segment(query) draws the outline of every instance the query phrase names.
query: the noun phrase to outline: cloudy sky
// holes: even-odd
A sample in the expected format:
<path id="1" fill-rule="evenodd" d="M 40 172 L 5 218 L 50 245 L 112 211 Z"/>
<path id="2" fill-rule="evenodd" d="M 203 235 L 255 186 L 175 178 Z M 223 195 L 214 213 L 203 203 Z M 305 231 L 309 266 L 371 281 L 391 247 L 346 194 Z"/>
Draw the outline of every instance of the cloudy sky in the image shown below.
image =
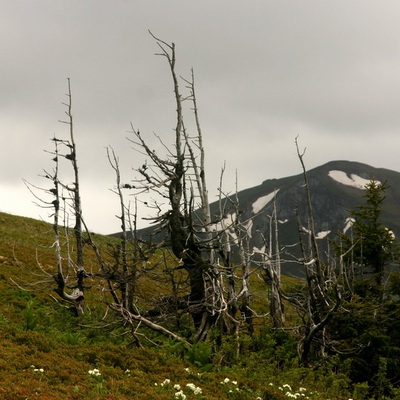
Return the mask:
<path id="1" fill-rule="evenodd" d="M 148 30 L 168 42 L 175 42 L 177 51 L 177 72 L 189 78 L 191 67 L 195 70 L 197 95 L 206 151 L 206 164 L 211 200 L 215 199 L 221 167 L 226 162 L 224 185 L 227 191 L 234 190 L 237 170 L 239 190 L 254 186 L 267 179 L 294 175 L 301 172 L 294 141 L 298 134 L 301 147 L 307 147 L 305 162 L 309 169 L 332 160 L 345 159 L 400 171 L 400 1 L 344 0 L 327 1 L 295 0 L 197 0 L 2 0 L 0 18 L 0 83 L 0 211 L 48 220 L 46 211 L 35 206 L 23 178 L 39 186 L 46 183 L 39 176 L 44 169 L 51 169 L 50 155 L 43 150 L 52 150 L 51 138 L 55 135 L 61 138 L 68 138 L 67 126 L 57 121 L 63 119 L 68 77 L 72 80 L 73 111 L 81 177 L 83 209 L 88 224 L 95 232 L 108 233 L 118 231 L 118 200 L 110 190 L 114 185 L 114 174 L 107 161 L 105 147 L 112 146 L 119 157 L 124 181 L 128 182 L 137 174 L 132 170 L 143 162 L 128 140 L 131 121 L 151 143 L 156 132 L 166 144 L 172 143 L 175 120 L 172 85 L 166 60 L 155 55 L 158 49 Z"/>

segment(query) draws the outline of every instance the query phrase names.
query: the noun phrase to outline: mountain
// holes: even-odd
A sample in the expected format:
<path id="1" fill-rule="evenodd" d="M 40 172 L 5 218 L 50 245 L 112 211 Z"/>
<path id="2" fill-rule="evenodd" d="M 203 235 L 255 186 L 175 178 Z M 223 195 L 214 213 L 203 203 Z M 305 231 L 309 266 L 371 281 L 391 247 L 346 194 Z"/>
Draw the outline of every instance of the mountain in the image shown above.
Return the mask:
<path id="1" fill-rule="evenodd" d="M 365 184 L 372 178 L 380 182 L 387 182 L 389 186 L 383 206 L 382 222 L 398 236 L 400 235 L 400 173 L 351 161 L 333 161 L 307 171 L 308 180 L 311 192 L 315 229 L 317 236 L 321 241 L 322 248 L 326 248 L 327 238 L 334 239 L 338 231 L 342 231 L 348 227 L 349 210 L 364 203 Z M 294 176 L 267 180 L 258 186 L 240 191 L 237 195 L 242 221 L 249 221 L 247 227 L 251 237 L 251 248 L 256 251 L 263 248 L 265 241 L 263 237 L 268 239 L 270 234 L 270 217 L 273 213 L 274 199 L 279 223 L 279 237 L 280 245 L 290 249 L 290 253 L 298 254 L 298 248 L 299 236 L 296 209 L 302 226 L 307 227 L 307 204 L 303 173 Z M 282 268 L 283 273 L 300 276 L 302 267 L 293 262 L 286 262 Z M 225 209 L 225 225 L 229 225 L 234 215 L 232 209 Z M 145 239 L 150 232 L 154 232 L 154 228 L 147 228 L 139 231 L 140 238 Z M 219 206 L 217 201 L 211 204 L 212 213 L 217 221 Z M 220 226 L 220 222 L 215 224 L 215 230 Z"/>
<path id="2" fill-rule="evenodd" d="M 386 193 L 386 198 L 383 205 L 382 222 L 398 236 L 400 232 L 400 173 L 391 170 L 375 168 L 365 164 L 347 161 L 332 161 L 307 172 L 308 180 L 310 187 L 316 236 L 321 239 L 322 248 L 327 238 L 334 239 L 338 231 L 343 231 L 348 226 L 349 210 L 364 203 L 365 185 L 372 178 L 381 182 L 387 181 L 390 187 Z M 296 211 L 297 208 L 302 227 L 307 225 L 307 203 L 303 173 L 294 176 L 278 179 L 265 180 L 261 185 L 239 192 L 238 197 L 244 220 L 253 217 L 252 236 L 252 246 L 258 248 L 263 246 L 262 235 L 268 239 L 270 230 L 268 216 L 272 214 L 274 191 L 276 195 L 276 207 L 279 224 L 280 245 L 289 246 L 298 242 L 299 238 Z M 293 265 L 288 265 L 286 269 L 298 276 Z"/>

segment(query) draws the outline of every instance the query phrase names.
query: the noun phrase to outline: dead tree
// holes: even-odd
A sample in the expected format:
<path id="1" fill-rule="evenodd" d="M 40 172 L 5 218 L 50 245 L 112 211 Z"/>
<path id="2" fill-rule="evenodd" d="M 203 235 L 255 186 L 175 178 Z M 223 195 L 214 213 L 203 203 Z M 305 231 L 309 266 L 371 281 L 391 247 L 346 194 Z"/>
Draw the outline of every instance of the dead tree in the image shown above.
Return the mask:
<path id="1" fill-rule="evenodd" d="M 175 47 L 157 41 L 168 61 L 172 73 L 177 110 L 177 124 L 175 130 L 175 152 L 173 159 L 163 160 L 149 147 L 142 137 L 139 131 L 135 130 L 132 125 L 132 130 L 136 138 L 134 142 L 142 148 L 149 157 L 152 163 L 163 174 L 160 178 L 159 173 L 151 174 L 146 164 L 137 170 L 144 178 L 134 186 L 160 191 L 163 186 L 167 192 L 162 195 L 168 198 L 170 207 L 166 213 L 156 218 L 156 222 L 166 227 L 169 233 L 169 243 L 173 253 L 182 264 L 182 268 L 188 273 L 190 280 L 190 291 L 188 303 L 191 316 L 196 327 L 200 329 L 205 311 L 205 300 L 206 296 L 205 285 L 205 269 L 209 266 L 204 261 L 201 255 L 201 249 L 198 244 L 195 230 L 190 220 L 191 205 L 193 204 L 193 199 L 187 199 L 185 176 L 186 172 L 185 157 L 182 140 L 183 130 L 182 99 L 179 90 L 178 82 L 175 72 Z M 167 52 L 166 48 L 171 49 L 171 55 Z"/>
<path id="2" fill-rule="evenodd" d="M 118 289 L 121 295 L 121 305 L 127 310 L 134 313 L 134 298 L 137 275 L 136 261 L 145 259 L 142 257 L 137 257 L 130 258 L 128 255 L 128 228 L 130 219 L 129 218 L 129 209 L 125 204 L 124 197 L 122 191 L 123 187 L 120 173 L 119 162 L 114 151 L 107 148 L 107 156 L 110 164 L 116 175 L 116 188 L 114 192 L 116 193 L 119 199 L 120 207 L 120 216 L 118 216 L 121 222 L 121 231 L 120 246 L 115 253 L 115 263 L 113 277 L 117 276 Z M 109 277 L 109 287 L 112 288 L 111 277 Z M 135 240 L 136 236 L 134 233 L 131 240 Z M 118 271 L 120 265 L 122 271 Z M 115 294 L 113 298 L 117 298 Z M 104 267 L 101 268 L 104 272 Z"/>
<path id="3" fill-rule="evenodd" d="M 280 247 L 279 239 L 278 218 L 276 203 L 276 192 L 275 194 L 273 204 L 273 212 L 272 219 L 274 242 L 271 240 L 270 248 L 273 249 L 274 262 L 270 272 L 271 284 L 270 309 L 275 329 L 276 328 L 280 328 L 284 326 L 285 320 L 284 306 L 283 304 L 281 284 L 281 254 L 282 250 Z"/>
<path id="4" fill-rule="evenodd" d="M 59 222 L 60 218 L 60 212 L 64 212 L 64 204 L 63 198 L 60 198 L 60 189 L 61 187 L 58 176 L 58 159 L 59 155 L 58 150 L 58 140 L 53 138 L 56 148 L 54 176 L 46 175 L 53 180 L 54 188 L 50 190 L 54 195 L 54 199 L 52 203 L 54 205 L 53 224 L 54 237 L 55 237 L 54 245 L 57 265 L 57 273 L 53 276 L 57 286 L 55 292 L 63 299 L 74 304 L 77 316 L 84 314 L 84 297 L 83 290 L 80 289 L 82 279 L 79 275 L 79 269 L 76 270 L 77 284 L 75 285 L 71 294 L 67 293 L 69 273 L 73 272 L 71 261 L 70 253 L 67 249 L 67 256 L 64 260 L 62 256 L 62 247 L 60 241 L 60 226 Z M 63 265 L 66 260 L 67 266 Z M 61 203 L 63 207 L 60 207 Z"/>
<path id="5" fill-rule="evenodd" d="M 242 236 L 244 231 L 240 220 L 238 207 L 239 203 L 236 196 L 236 201 L 229 200 L 229 196 L 222 193 L 224 167 L 221 171 L 219 189 L 219 212 L 215 217 L 216 221 L 213 222 L 208 195 L 205 164 L 205 154 L 199 117 L 195 87 L 194 74 L 192 69 L 191 81 L 185 80 L 190 93 L 188 98 L 192 103 L 196 129 L 196 134 L 191 138 L 184 128 L 184 141 L 189 153 L 189 160 L 188 169 L 190 182 L 192 179 L 190 174 L 192 170 L 196 184 L 199 201 L 197 210 L 190 210 L 190 214 L 198 218 L 194 221 L 195 232 L 201 231 L 203 239 L 198 243 L 202 248 L 203 257 L 209 266 L 206 276 L 208 311 L 212 318 L 203 318 L 210 325 L 203 324 L 205 333 L 212 324 L 219 326 L 221 336 L 224 332 L 237 334 L 240 323 L 238 316 L 239 307 L 238 303 L 239 299 L 248 296 L 248 274 L 244 272 L 241 291 L 237 292 L 231 248 L 234 243 L 239 251 L 243 248 Z M 231 211 L 227 213 L 232 216 L 231 220 L 227 222 L 224 200 L 230 204 Z M 223 261 L 223 269 L 218 262 L 218 255 Z M 231 236 L 231 232 L 235 232 L 235 240 Z M 251 324 L 251 320 L 249 317 L 246 323 Z M 197 157 L 195 149 L 199 154 Z M 203 331 L 199 330 L 198 335 Z"/>
<path id="6" fill-rule="evenodd" d="M 316 239 L 311 198 L 311 192 L 303 159 L 304 155 L 304 151 L 300 152 L 296 138 L 296 142 L 297 153 L 302 166 L 307 203 L 307 227 L 305 230 L 307 233 L 307 244 L 305 244 L 302 238 L 304 230 L 300 222 L 300 217 L 298 220 L 302 257 L 299 261 L 304 267 L 306 279 L 307 290 L 304 295 L 291 296 L 289 299 L 296 308 L 302 317 L 303 321 L 303 325 L 299 330 L 301 336 L 298 344 L 298 348 L 300 363 L 304 365 L 308 365 L 312 348 L 324 359 L 331 344 L 329 334 L 329 323 L 340 308 L 342 296 L 340 283 L 340 278 L 335 275 L 326 275 L 326 269 L 319 254 L 318 244 Z"/>
<path id="7" fill-rule="evenodd" d="M 68 125 L 69 129 L 69 139 L 65 140 L 54 137 L 52 140 L 56 149 L 51 153 L 53 156 L 52 162 L 56 163 L 51 173 L 46 171 L 44 177 L 52 182 L 52 188 L 43 190 L 52 195 L 53 200 L 49 201 L 35 195 L 45 207 L 53 207 L 53 227 L 55 238 L 54 244 L 57 267 L 57 272 L 53 276 L 57 286 L 55 292 L 63 299 L 73 304 L 75 309 L 76 315 L 82 315 L 84 312 L 84 282 L 88 275 L 84 268 L 84 246 L 82 208 L 81 202 L 79 178 L 79 172 L 77 160 L 77 149 L 74 137 L 74 128 L 72 112 L 72 97 L 70 79 L 68 79 L 68 90 L 67 95 L 68 101 L 63 103 L 66 107 L 67 120 L 61 122 Z M 67 160 L 71 163 L 73 170 L 73 182 L 69 184 L 62 181 L 59 174 L 61 158 Z M 69 238 L 69 220 L 67 217 L 72 209 L 74 224 L 73 230 L 74 234 L 75 254 L 75 261 L 71 257 L 72 249 Z M 60 239 L 60 221 L 62 217 L 65 235 L 65 241 L 67 245 L 66 254 L 63 258 L 63 251 Z M 75 281 L 72 285 L 71 279 L 75 279 Z M 68 294 L 67 289 L 73 290 Z"/>
<path id="8" fill-rule="evenodd" d="M 134 302 L 138 281 L 143 271 L 148 271 L 147 263 L 159 246 L 150 242 L 145 243 L 139 240 L 137 234 L 137 200 L 134 201 L 134 210 L 132 213 L 130 205 L 125 204 L 125 199 L 123 193 L 124 189 L 132 189 L 131 185 L 122 183 L 118 157 L 112 149 L 107 148 L 107 157 L 112 168 L 116 175 L 116 187 L 111 191 L 118 196 L 120 208 L 120 215 L 117 216 L 121 223 L 121 232 L 119 238 L 119 244 L 115 245 L 108 244 L 112 249 L 111 259 L 113 260 L 112 265 L 104 259 L 99 249 L 95 244 L 91 236 L 89 234 L 89 240 L 97 255 L 102 277 L 107 280 L 109 289 L 116 304 L 133 314 L 138 312 Z"/>
<path id="9" fill-rule="evenodd" d="M 249 282 L 251 273 L 251 258 L 249 248 L 251 236 L 252 218 L 243 221 L 243 214 L 240 208 L 237 189 L 238 185 L 236 176 L 236 190 L 235 195 L 230 196 L 222 191 L 222 183 L 225 165 L 221 171 L 219 189 L 219 218 L 217 224 L 216 235 L 218 255 L 223 264 L 218 266 L 218 274 L 222 293 L 226 291 L 224 320 L 227 333 L 238 336 L 241 328 L 244 327 L 251 335 L 254 331 L 253 322 L 253 312 L 250 306 L 250 299 L 251 295 Z"/>
<path id="10" fill-rule="evenodd" d="M 262 236 L 263 247 L 255 253 L 253 257 L 253 263 L 263 271 L 263 278 L 269 289 L 269 306 L 273 327 L 279 329 L 283 327 L 285 322 L 285 317 L 282 290 L 281 287 L 281 254 L 284 250 L 280 248 L 279 240 L 278 217 L 277 213 L 276 200 L 277 193 L 275 191 L 273 201 L 273 207 L 271 215 L 267 215 L 269 228 L 269 238 Z"/>
<path id="11" fill-rule="evenodd" d="M 171 73 L 176 107 L 176 124 L 174 132 L 174 147 L 172 151 L 161 141 L 167 149 L 167 157 L 163 158 L 150 148 L 138 130 L 132 128 L 135 139 L 131 140 L 150 160 L 137 170 L 141 176 L 135 183 L 136 189 L 156 192 L 169 202 L 167 211 L 154 217 L 154 222 L 165 228 L 168 233 L 168 244 L 179 263 L 178 268 L 184 269 L 188 274 L 190 287 L 187 303 L 196 331 L 195 340 L 200 340 L 205 338 L 210 327 L 219 323 L 225 310 L 223 289 L 218 278 L 218 267 L 216 261 L 216 236 L 222 233 L 214 233 L 206 185 L 205 158 L 201 128 L 199 123 L 197 101 L 195 93 L 193 70 L 191 80 L 183 80 L 189 90 L 189 96 L 184 98 L 181 93 L 175 67 L 176 61 L 175 45 L 167 43 L 152 35 L 161 51 L 158 55 L 165 57 Z M 192 102 L 195 124 L 195 134 L 189 134 L 184 122 L 183 104 L 186 99 Z"/>
<path id="12" fill-rule="evenodd" d="M 69 238 L 68 217 L 69 212 L 68 207 L 69 195 L 64 195 L 64 189 L 69 186 L 61 182 L 59 175 L 60 163 L 60 159 L 65 157 L 60 149 L 65 147 L 70 148 L 68 141 L 60 140 L 55 137 L 52 139 L 54 146 L 54 151 L 49 152 L 53 158 L 54 166 L 51 171 L 44 170 L 44 178 L 52 183 L 50 188 L 43 188 L 35 186 L 26 182 L 27 187 L 36 199 L 38 200 L 37 205 L 43 208 L 52 209 L 54 239 L 53 246 L 55 251 L 56 267 L 56 273 L 52 274 L 44 270 L 38 262 L 38 265 L 42 272 L 44 279 L 38 283 L 49 284 L 49 280 L 54 280 L 57 285 L 54 291 L 58 294 L 60 298 L 68 302 L 73 305 L 76 315 L 82 315 L 84 311 L 83 275 L 71 255 L 72 251 Z M 50 200 L 47 200 L 46 195 L 51 195 Z M 30 286 L 23 282 L 22 286 Z M 79 256 L 78 261 L 83 256 Z M 36 194 L 40 192 L 45 194 Z M 75 279 L 75 283 L 71 281 Z"/>
<path id="13" fill-rule="evenodd" d="M 73 169 L 74 181 L 70 184 L 66 184 L 60 181 L 57 183 L 68 192 L 71 200 L 71 207 L 74 217 L 74 231 L 76 250 L 76 285 L 75 290 L 77 314 L 80 315 L 84 312 L 84 284 L 85 280 L 88 276 L 84 268 L 84 248 L 83 225 L 82 209 L 80 189 L 79 171 L 77 159 L 77 148 L 74 136 L 74 124 L 72 112 L 72 96 L 70 79 L 67 77 L 68 87 L 68 91 L 66 95 L 68 99 L 67 103 L 63 103 L 67 109 L 65 113 L 67 117 L 66 121 L 63 120 L 59 122 L 69 125 L 69 140 L 64 140 L 60 141 L 67 149 L 67 153 L 62 155 L 65 159 L 70 161 Z M 59 276 L 56 281 L 59 286 L 63 284 L 62 280 Z"/>

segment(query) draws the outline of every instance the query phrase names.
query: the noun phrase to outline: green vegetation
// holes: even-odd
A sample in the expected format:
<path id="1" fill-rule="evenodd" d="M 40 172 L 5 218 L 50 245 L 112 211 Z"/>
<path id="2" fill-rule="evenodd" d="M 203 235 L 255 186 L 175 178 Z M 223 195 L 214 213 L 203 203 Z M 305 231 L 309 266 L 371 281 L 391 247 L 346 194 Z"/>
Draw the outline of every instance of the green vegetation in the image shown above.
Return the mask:
<path id="1" fill-rule="evenodd" d="M 365 203 L 357 207 L 351 211 L 353 222 L 351 230 L 351 236 L 341 234 L 341 243 L 348 270 L 352 270 L 352 274 L 353 284 L 357 286 L 354 290 L 362 291 L 361 295 L 366 296 L 368 292 L 382 298 L 384 291 L 383 282 L 384 284 L 385 267 L 396 259 L 397 246 L 393 232 L 388 229 L 381 221 L 382 208 L 382 204 L 385 198 L 385 193 L 388 188 L 387 183 L 381 184 L 374 180 L 372 180 L 367 184 L 365 196 Z M 366 285 L 374 288 L 375 292 L 366 291 L 361 288 Z M 364 279 L 368 275 L 370 279 Z M 375 282 L 369 282 L 371 279 Z"/>
<path id="2" fill-rule="evenodd" d="M 39 281 L 44 269 L 50 269 L 53 263 L 51 226 L 47 223 L 0 213 L 0 335 L 2 339 L 0 350 L 0 397 L 6 399 L 150 399 L 282 399 L 286 398 L 343 399 L 389 398 L 400 398 L 392 377 L 398 372 L 400 358 L 396 345 L 400 342 L 399 333 L 400 309 L 394 302 L 374 309 L 375 317 L 372 321 L 369 307 L 374 305 L 357 297 L 346 305 L 349 312 L 336 321 L 341 327 L 341 341 L 348 335 L 355 347 L 359 343 L 374 343 L 360 350 L 357 358 L 348 356 L 348 362 L 339 356 L 329 357 L 325 363 L 314 364 L 311 368 L 299 367 L 296 336 L 289 330 L 272 331 L 269 319 L 262 319 L 256 326 L 256 332 L 251 336 L 243 332 L 238 337 L 226 336 L 218 347 L 210 340 L 198 343 L 188 350 L 181 344 L 145 329 L 141 332 L 149 339 L 145 347 L 136 347 L 122 326 L 112 323 L 112 318 L 100 318 L 104 312 L 102 296 L 95 283 L 87 291 L 87 306 L 91 310 L 77 319 L 66 306 L 51 296 L 51 285 L 36 291 L 34 286 L 25 285 Z M 293 288 L 300 283 L 292 278 L 284 281 L 285 289 Z M 398 292 L 398 280 L 393 280 L 392 290 Z M 24 284 L 25 290 L 15 285 L 13 281 Z M 257 290 L 264 290 L 260 279 Z M 95 264 L 95 260 L 89 257 L 87 262 Z M 262 311 L 260 298 L 258 309 Z M 360 377 L 354 374 L 360 370 Z M 182 326 L 182 331 L 189 328 Z"/>

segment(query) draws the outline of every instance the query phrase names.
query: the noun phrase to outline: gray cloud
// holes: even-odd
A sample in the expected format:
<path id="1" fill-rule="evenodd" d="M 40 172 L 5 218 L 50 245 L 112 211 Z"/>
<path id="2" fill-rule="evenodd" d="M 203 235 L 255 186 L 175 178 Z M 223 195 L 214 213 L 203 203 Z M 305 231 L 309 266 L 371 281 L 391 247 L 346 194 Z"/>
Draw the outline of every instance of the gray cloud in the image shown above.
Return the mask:
<path id="1" fill-rule="evenodd" d="M 30 2 L 16 0 L 2 5 L 0 45 L 2 60 L 0 67 L 1 195 L 0 210 L 37 217 L 46 215 L 31 204 L 32 199 L 22 182 L 22 177 L 39 184 L 41 171 L 52 164 L 43 149 L 51 149 L 50 137 L 67 135 L 66 127 L 57 121 L 63 118 L 67 76 L 72 80 L 74 114 L 87 218 L 90 226 L 101 233 L 119 230 L 116 214 L 114 199 L 109 189 L 114 185 L 113 173 L 107 163 L 105 147 L 111 144 L 119 155 L 126 182 L 134 176 L 132 169 L 143 161 L 126 140 L 131 123 L 152 141 L 154 131 L 169 144 L 175 121 L 172 85 L 165 59 L 155 56 L 158 50 L 147 29 L 167 41 L 175 41 L 177 48 L 179 73 L 187 77 L 194 66 L 210 179 L 209 188 L 213 197 L 217 191 L 220 167 L 226 161 L 225 190 L 234 190 L 237 169 L 240 189 L 256 185 L 267 179 L 300 173 L 293 139 L 299 134 L 301 145 L 307 147 L 306 164 L 311 168 L 334 159 L 349 159 L 395 170 L 400 170 L 398 158 L 400 115 L 397 109 L 400 98 L 400 25 L 400 4 L 396 1 L 381 2 L 370 0 L 324 2 L 308 0 L 296 1 L 212 1 L 190 2 L 182 0 L 116 1 L 95 0 L 59 2 L 48 0 Z"/>

